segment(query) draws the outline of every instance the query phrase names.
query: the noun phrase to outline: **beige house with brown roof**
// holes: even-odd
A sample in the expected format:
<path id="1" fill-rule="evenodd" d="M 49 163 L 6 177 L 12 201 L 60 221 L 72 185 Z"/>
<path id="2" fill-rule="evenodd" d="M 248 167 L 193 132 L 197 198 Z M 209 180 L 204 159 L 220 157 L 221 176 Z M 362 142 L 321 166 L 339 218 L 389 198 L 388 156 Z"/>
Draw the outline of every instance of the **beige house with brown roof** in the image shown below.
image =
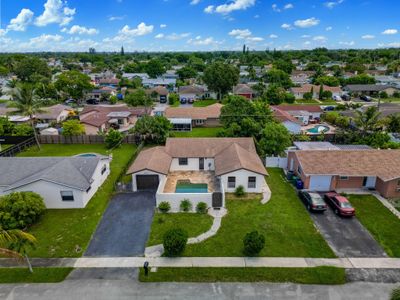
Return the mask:
<path id="1" fill-rule="evenodd" d="M 179 205 L 182 200 L 189 199 L 195 208 L 198 202 L 205 202 L 208 207 L 224 207 L 224 192 L 234 192 L 238 186 L 243 186 L 246 192 L 261 193 L 266 185 L 264 177 L 267 173 L 262 161 L 257 154 L 253 138 L 168 138 L 165 146 L 154 147 L 141 152 L 126 173 L 132 175 L 132 191 L 151 189 L 157 190 L 156 199 L 158 204 L 164 201 L 169 202 L 173 211 L 179 211 Z"/>
<path id="2" fill-rule="evenodd" d="M 290 88 L 290 92 L 294 95 L 296 99 L 302 99 L 304 98 L 304 94 L 307 93 L 313 92 L 313 96 L 314 100 L 319 98 L 320 86 L 318 85 L 309 84 L 305 84 L 299 87 L 294 87 Z M 342 96 L 343 92 L 341 88 L 339 87 L 332 87 L 324 85 L 323 86 L 323 91 L 329 91 L 332 93 L 332 97 L 335 96 Z"/>
<path id="3" fill-rule="evenodd" d="M 371 189 L 376 189 L 383 196 L 389 198 L 396 198 L 400 197 L 400 150 L 311 150 L 289 151 L 288 156 L 288 170 L 293 171 L 295 175 L 300 177 L 304 184 L 304 188 L 315 191 L 348 190 Z"/>

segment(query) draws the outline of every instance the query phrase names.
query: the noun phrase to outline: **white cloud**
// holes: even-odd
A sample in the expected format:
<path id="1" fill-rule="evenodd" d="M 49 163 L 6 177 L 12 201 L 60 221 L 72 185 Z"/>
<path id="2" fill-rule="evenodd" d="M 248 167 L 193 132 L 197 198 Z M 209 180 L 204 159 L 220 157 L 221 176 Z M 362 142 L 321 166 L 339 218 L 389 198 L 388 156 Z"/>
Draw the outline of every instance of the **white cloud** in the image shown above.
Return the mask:
<path id="1" fill-rule="evenodd" d="M 152 25 L 147 25 L 143 22 L 142 22 L 135 28 L 131 28 L 127 25 L 124 26 L 119 32 L 120 35 L 130 36 L 134 37 L 135 36 L 141 36 L 149 34 L 153 32 L 154 26 Z"/>
<path id="2" fill-rule="evenodd" d="M 274 34 L 270 34 L 269 37 L 269 38 L 274 39 L 278 38 L 278 36 Z"/>
<path id="3" fill-rule="evenodd" d="M 387 29 L 383 31 L 382 34 L 385 35 L 393 35 L 398 33 L 398 30 L 396 29 Z"/>
<path id="4" fill-rule="evenodd" d="M 66 2 L 63 3 L 62 0 L 48 0 L 44 5 L 44 12 L 40 16 L 35 19 L 35 25 L 40 26 L 45 26 L 49 24 L 56 23 L 64 26 L 68 24 L 73 20 L 73 16 L 77 11 L 68 7 Z"/>
<path id="5" fill-rule="evenodd" d="M 260 42 L 264 40 L 264 38 L 260 37 L 250 37 L 246 39 L 248 42 Z"/>
<path id="6" fill-rule="evenodd" d="M 353 41 L 347 41 L 349 42 L 344 41 L 340 41 L 339 43 L 340 45 L 349 46 L 354 46 L 355 44 L 355 42 Z"/>
<path id="7" fill-rule="evenodd" d="M 380 43 L 379 42 L 378 47 L 385 48 L 399 48 L 400 46 L 400 42 L 394 42 L 386 44 L 382 43 Z"/>
<path id="8" fill-rule="evenodd" d="M 164 38 L 164 34 L 160 33 L 155 36 L 156 39 L 160 39 Z"/>
<path id="9" fill-rule="evenodd" d="M 190 5 L 195 5 L 199 4 L 201 0 L 192 0 L 190 3 Z"/>
<path id="10" fill-rule="evenodd" d="M 93 28 L 87 28 L 83 26 L 75 25 L 74 25 L 68 30 L 65 28 L 64 28 L 60 31 L 70 34 L 76 34 L 83 35 L 81 34 L 94 35 L 99 33 L 99 31 L 97 29 Z"/>
<path id="11" fill-rule="evenodd" d="M 248 29 L 242 29 L 244 30 L 239 29 L 235 29 L 230 32 L 229 31 L 229 35 L 235 37 L 237 39 L 244 39 L 250 37 L 252 34 L 250 30 Z"/>
<path id="12" fill-rule="evenodd" d="M 284 8 L 285 10 L 289 9 L 293 9 L 294 7 L 295 6 L 291 3 L 289 3 L 285 5 Z"/>
<path id="13" fill-rule="evenodd" d="M 7 34 L 7 30 L 5 29 L 0 29 L 0 37 L 1 37 Z"/>
<path id="14" fill-rule="evenodd" d="M 324 4 L 327 8 L 332 9 L 338 5 L 343 3 L 345 1 L 343 0 L 336 0 L 338 1 L 333 1 L 325 2 Z"/>
<path id="15" fill-rule="evenodd" d="M 313 37 L 314 42 L 315 41 L 324 42 L 328 39 L 324 36 L 320 36 L 322 35 Z"/>
<path id="16" fill-rule="evenodd" d="M 294 25 L 301 28 L 307 28 L 315 26 L 319 24 L 320 22 L 321 21 L 313 17 L 311 18 L 310 18 L 302 20 L 298 20 L 294 22 Z"/>
<path id="17" fill-rule="evenodd" d="M 260 14 L 259 16 L 258 14 L 253 17 L 256 19 L 260 18 Z"/>
<path id="18" fill-rule="evenodd" d="M 374 35 L 366 34 L 368 35 L 364 35 L 360 38 L 365 39 L 369 40 L 367 39 L 373 39 L 376 37 Z"/>
<path id="19" fill-rule="evenodd" d="M 35 37 L 30 39 L 30 43 L 35 44 L 42 44 L 50 42 L 59 42 L 63 39 L 62 36 L 57 34 L 55 35 L 42 34 L 41 36 Z"/>
<path id="20" fill-rule="evenodd" d="M 168 26 L 165 24 L 160 24 L 160 28 L 166 28 Z"/>
<path id="21" fill-rule="evenodd" d="M 214 13 L 212 12 L 223 14 L 225 15 L 238 10 L 245 10 L 255 5 L 256 1 L 254 0 L 233 0 L 228 3 L 223 4 L 215 7 L 212 5 L 207 6 L 204 10 L 204 12 L 209 13 Z"/>
<path id="22" fill-rule="evenodd" d="M 277 12 L 281 12 L 281 11 L 278 7 L 278 5 L 274 3 L 275 4 L 271 4 L 273 5 L 271 6 L 273 11 Z"/>
<path id="23" fill-rule="evenodd" d="M 174 33 L 171 34 L 166 36 L 165 38 L 168 40 L 177 41 L 175 40 L 180 40 L 184 38 L 188 37 L 192 34 L 190 33 L 182 33 L 180 34 Z"/>
<path id="24" fill-rule="evenodd" d="M 328 28 L 327 26 L 325 30 L 328 31 L 330 31 L 334 28 L 332 26 L 328 26 Z"/>
<path id="25" fill-rule="evenodd" d="M 7 27 L 7 32 L 8 30 L 19 31 L 25 31 L 27 27 L 32 21 L 34 13 L 29 9 L 23 8 L 20 12 L 16 17 L 10 20 L 10 23 Z"/>
<path id="26" fill-rule="evenodd" d="M 294 7 L 295 6 L 291 3 L 287 3 L 289 4 L 284 5 L 282 9 L 280 8 L 279 7 L 275 2 L 273 5 L 272 3 L 272 7 L 271 5 L 273 11 L 277 12 L 281 12 L 283 8 L 283 10 L 293 9 Z"/>
<path id="27" fill-rule="evenodd" d="M 291 30 L 293 29 L 291 25 L 286 23 L 282 24 L 281 27 L 282 29 Z"/>
<path id="28" fill-rule="evenodd" d="M 301 38 L 310 38 L 312 36 L 308 35 L 302 35 Z"/>
<path id="29" fill-rule="evenodd" d="M 204 39 L 201 38 L 201 36 L 198 36 L 194 39 L 190 39 L 186 42 L 193 45 L 201 46 L 205 46 L 221 44 L 222 42 L 217 41 L 212 37 L 208 37 Z"/>
<path id="30" fill-rule="evenodd" d="M 107 19 L 110 21 L 122 20 L 126 17 L 124 16 L 111 16 Z"/>

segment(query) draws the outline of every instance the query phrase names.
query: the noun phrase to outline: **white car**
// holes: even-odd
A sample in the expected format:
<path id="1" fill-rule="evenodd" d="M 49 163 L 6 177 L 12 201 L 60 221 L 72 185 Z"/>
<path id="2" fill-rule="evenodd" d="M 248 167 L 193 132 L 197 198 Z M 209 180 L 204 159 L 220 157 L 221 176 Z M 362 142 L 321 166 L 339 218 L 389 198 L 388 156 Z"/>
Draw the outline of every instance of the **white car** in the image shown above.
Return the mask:
<path id="1" fill-rule="evenodd" d="M 333 95 L 333 100 L 338 101 L 342 101 L 342 98 L 340 96 L 336 95 L 334 97 Z"/>

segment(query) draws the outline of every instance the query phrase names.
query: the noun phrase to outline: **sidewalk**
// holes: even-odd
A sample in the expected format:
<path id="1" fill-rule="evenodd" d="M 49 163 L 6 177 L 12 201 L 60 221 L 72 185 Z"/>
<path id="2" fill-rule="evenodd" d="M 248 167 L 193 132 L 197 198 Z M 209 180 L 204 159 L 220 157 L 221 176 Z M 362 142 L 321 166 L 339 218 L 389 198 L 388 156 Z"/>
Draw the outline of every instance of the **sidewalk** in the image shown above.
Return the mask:
<path id="1" fill-rule="evenodd" d="M 173 258 L 161 257 L 152 258 L 140 257 L 108 257 L 94 258 L 83 257 L 85 258 L 78 258 L 31 259 L 31 262 L 34 267 L 62 267 L 85 268 L 127 268 L 142 267 L 145 261 L 149 262 L 150 267 L 211 267 L 230 267 L 234 268 L 239 267 L 271 267 L 294 268 L 308 268 L 320 266 L 331 266 L 349 269 L 366 269 L 370 268 L 377 269 L 400 269 L 400 258 L 336 258 L 332 259 L 324 258 L 305 258 L 283 257 L 186 257 Z M 11 259 L 0 259 L 0 268 L 15 267 L 25 267 L 25 264 L 16 261 Z"/>

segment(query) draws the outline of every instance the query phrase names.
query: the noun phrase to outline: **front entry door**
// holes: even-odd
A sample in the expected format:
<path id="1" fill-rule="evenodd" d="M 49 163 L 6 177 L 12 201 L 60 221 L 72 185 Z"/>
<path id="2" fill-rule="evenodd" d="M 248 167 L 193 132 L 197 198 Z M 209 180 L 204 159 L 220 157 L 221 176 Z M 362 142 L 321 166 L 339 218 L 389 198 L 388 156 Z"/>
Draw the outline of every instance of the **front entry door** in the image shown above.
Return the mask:
<path id="1" fill-rule="evenodd" d="M 204 158 L 199 158 L 199 170 L 204 170 Z"/>

